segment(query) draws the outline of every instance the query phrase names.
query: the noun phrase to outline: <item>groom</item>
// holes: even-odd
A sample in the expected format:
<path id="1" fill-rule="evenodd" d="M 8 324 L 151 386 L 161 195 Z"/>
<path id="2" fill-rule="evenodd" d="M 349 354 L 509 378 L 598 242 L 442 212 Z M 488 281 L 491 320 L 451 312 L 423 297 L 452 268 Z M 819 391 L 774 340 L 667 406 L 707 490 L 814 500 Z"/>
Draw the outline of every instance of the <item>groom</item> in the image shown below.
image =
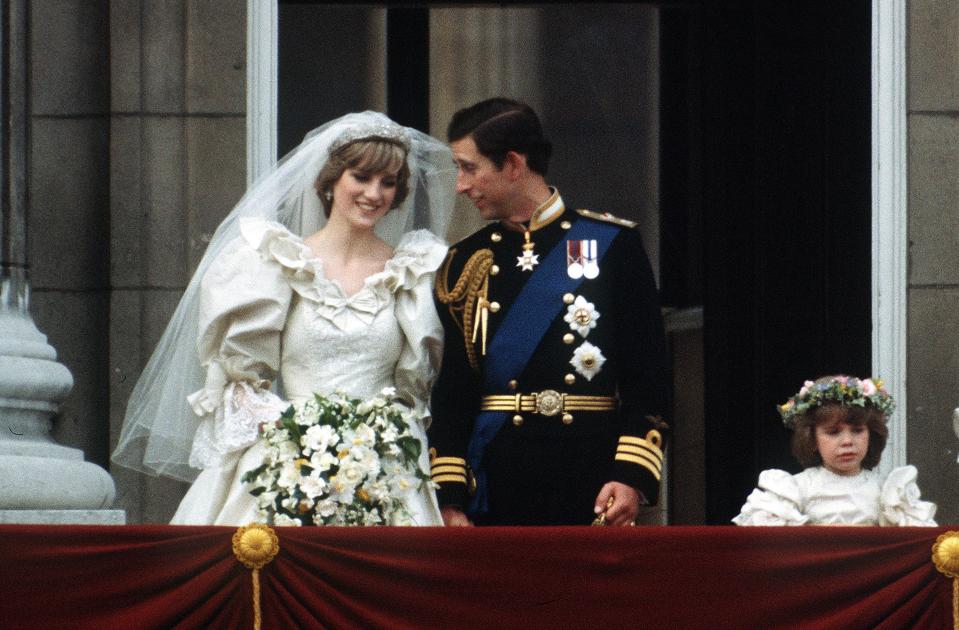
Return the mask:
<path id="1" fill-rule="evenodd" d="M 442 369 L 432 394 L 431 470 L 446 525 L 588 525 L 595 517 L 610 525 L 633 525 L 640 506 L 654 504 L 658 497 L 668 425 L 662 418 L 667 410 L 669 373 L 655 281 L 634 223 L 589 210 L 573 210 L 545 180 L 551 149 L 535 112 L 527 104 L 495 97 L 456 112 L 448 126 L 448 137 L 458 169 L 457 193 L 466 194 L 489 225 L 453 246 L 437 277 L 436 302 L 447 335 Z"/>

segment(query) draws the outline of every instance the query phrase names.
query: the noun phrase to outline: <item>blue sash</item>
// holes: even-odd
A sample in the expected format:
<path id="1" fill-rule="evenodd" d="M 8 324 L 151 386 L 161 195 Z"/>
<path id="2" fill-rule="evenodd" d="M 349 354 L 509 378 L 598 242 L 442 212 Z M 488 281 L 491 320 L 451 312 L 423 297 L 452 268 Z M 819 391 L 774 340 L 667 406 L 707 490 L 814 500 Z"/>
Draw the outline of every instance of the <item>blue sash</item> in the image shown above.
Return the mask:
<path id="1" fill-rule="evenodd" d="M 601 261 L 611 243 L 621 228 L 612 224 L 582 220 L 578 220 L 533 272 L 509 310 L 488 347 L 484 365 L 483 380 L 484 392 L 488 394 L 502 393 L 503 384 L 523 371 L 546 332 L 565 305 L 560 296 L 576 290 L 584 278 L 572 279 L 567 272 L 565 240 L 597 240 L 597 263 Z M 483 411 L 476 417 L 466 457 L 476 480 L 476 492 L 469 507 L 471 515 L 488 511 L 487 481 L 483 461 L 484 452 L 508 418 L 510 413 L 497 411 Z"/>

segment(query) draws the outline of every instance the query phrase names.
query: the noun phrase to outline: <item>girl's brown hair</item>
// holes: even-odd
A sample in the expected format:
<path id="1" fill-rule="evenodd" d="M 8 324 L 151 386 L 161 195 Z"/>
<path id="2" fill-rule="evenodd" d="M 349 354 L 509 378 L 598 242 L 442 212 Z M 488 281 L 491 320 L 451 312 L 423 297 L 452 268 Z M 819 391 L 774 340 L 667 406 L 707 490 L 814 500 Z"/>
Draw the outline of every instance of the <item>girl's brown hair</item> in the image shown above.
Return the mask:
<path id="1" fill-rule="evenodd" d="M 822 464 L 822 459 L 818 451 L 816 439 L 816 427 L 822 424 L 830 424 L 837 421 L 866 427 L 870 433 L 867 453 L 862 462 L 862 468 L 869 470 L 878 465 L 888 437 L 888 430 L 883 413 L 870 405 L 863 407 L 842 405 L 831 401 L 811 409 L 797 417 L 791 444 L 793 454 L 804 467 L 812 467 Z"/>

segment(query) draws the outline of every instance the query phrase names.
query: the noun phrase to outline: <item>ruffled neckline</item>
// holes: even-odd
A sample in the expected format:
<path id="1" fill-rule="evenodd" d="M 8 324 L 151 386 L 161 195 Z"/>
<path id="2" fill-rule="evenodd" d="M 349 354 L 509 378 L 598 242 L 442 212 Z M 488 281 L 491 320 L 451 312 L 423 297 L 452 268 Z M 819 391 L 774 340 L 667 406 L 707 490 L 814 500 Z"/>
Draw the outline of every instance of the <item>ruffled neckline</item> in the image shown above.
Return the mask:
<path id="1" fill-rule="evenodd" d="M 240 232 L 245 241 L 265 259 L 274 261 L 281 266 L 293 290 L 306 299 L 315 304 L 318 314 L 339 325 L 344 314 L 350 312 L 369 324 L 391 300 L 392 295 L 401 290 L 412 288 L 422 275 L 435 272 L 445 257 L 447 247 L 440 239 L 427 230 L 416 230 L 404 234 L 383 269 L 366 277 L 362 287 L 352 294 L 347 294 L 338 280 L 325 277 L 323 259 L 316 255 L 300 236 L 294 234 L 280 223 L 255 218 L 240 220 Z"/>

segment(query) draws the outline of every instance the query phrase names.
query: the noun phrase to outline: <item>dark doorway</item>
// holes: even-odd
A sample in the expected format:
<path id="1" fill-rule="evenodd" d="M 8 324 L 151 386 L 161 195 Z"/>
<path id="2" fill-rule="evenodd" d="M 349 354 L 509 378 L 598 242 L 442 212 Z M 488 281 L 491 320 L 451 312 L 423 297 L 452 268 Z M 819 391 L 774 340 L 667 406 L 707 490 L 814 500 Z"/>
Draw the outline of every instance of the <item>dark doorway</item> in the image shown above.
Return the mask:
<path id="1" fill-rule="evenodd" d="M 745 2 L 704 3 L 692 12 L 691 40 L 700 42 L 701 124 L 704 291 L 707 522 L 724 525 L 736 514 L 763 468 L 800 469 L 788 450 L 789 433 L 782 427 L 774 407 L 798 390 L 804 380 L 831 373 L 869 374 L 871 359 L 871 5 L 867 0 L 844 2 L 771 3 L 756 0 Z"/>

